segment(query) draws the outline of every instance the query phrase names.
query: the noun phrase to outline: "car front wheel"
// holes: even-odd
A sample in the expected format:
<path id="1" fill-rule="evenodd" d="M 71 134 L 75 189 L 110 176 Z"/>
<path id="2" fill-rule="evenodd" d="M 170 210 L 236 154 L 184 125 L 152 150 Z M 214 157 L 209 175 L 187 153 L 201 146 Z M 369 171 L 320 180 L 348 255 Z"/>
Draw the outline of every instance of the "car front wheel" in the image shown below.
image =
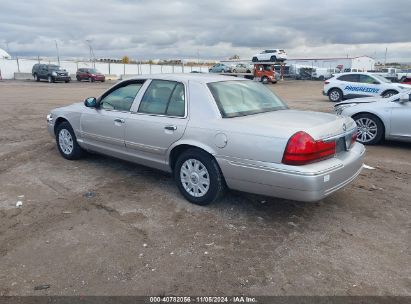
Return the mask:
<path id="1" fill-rule="evenodd" d="M 380 142 L 383 136 L 384 130 L 384 126 L 379 118 L 371 114 L 363 113 L 364 114 L 359 114 L 353 117 L 357 125 L 357 141 L 364 144 L 368 145 L 372 145 Z"/>
<path id="2" fill-rule="evenodd" d="M 398 92 L 394 90 L 388 90 L 390 91 L 386 91 L 382 96 L 383 98 L 387 98 L 392 96 L 398 94 Z"/>
<path id="3" fill-rule="evenodd" d="M 341 90 L 337 89 L 333 89 L 328 93 L 329 99 L 332 102 L 339 102 L 341 101 L 343 96 L 342 97 L 342 93 Z"/>
<path id="4" fill-rule="evenodd" d="M 81 148 L 77 142 L 75 134 L 71 126 L 68 122 L 63 122 L 57 126 L 56 133 L 56 141 L 59 151 L 63 157 L 69 160 L 73 160 L 78 159 L 82 156 L 83 152 L 82 148 Z"/>
<path id="5" fill-rule="evenodd" d="M 179 157 L 175 165 L 174 172 L 174 177 L 180 191 L 185 198 L 192 203 L 199 205 L 207 205 L 218 199 L 223 193 L 225 189 L 225 184 L 223 176 L 215 159 L 207 153 L 198 149 L 190 149 L 183 152 Z"/>

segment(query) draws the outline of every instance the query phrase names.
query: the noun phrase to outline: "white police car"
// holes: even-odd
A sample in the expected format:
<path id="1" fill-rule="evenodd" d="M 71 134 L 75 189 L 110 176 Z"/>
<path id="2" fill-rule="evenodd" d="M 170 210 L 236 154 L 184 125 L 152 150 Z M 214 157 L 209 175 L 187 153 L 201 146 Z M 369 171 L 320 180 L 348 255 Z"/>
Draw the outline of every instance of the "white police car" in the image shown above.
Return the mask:
<path id="1" fill-rule="evenodd" d="M 323 94 L 329 97 L 329 100 L 333 102 L 339 102 L 344 99 L 376 96 L 389 97 L 411 88 L 411 85 L 397 83 L 393 83 L 387 79 L 379 75 L 363 72 L 340 73 L 329 79 L 324 82 Z"/>

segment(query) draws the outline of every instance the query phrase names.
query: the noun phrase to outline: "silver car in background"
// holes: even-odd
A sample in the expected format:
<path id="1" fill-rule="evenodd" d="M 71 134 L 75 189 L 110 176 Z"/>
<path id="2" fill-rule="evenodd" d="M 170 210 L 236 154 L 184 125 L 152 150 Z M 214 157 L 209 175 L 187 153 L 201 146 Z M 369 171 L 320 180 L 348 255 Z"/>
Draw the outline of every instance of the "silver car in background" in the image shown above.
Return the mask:
<path id="1" fill-rule="evenodd" d="M 365 149 L 363 145 L 356 143 L 356 124 L 351 118 L 324 113 L 291 110 L 271 91 L 263 85 L 253 81 L 218 75 L 196 74 L 176 75 L 141 75 L 115 85 L 98 98 L 91 97 L 82 102 L 53 110 L 47 117 L 49 133 L 56 138 L 57 146 L 62 156 L 70 160 L 79 158 L 85 150 L 109 155 L 172 173 L 182 195 L 192 203 L 204 205 L 216 200 L 228 188 L 242 191 L 300 201 L 314 201 L 322 199 L 352 181 L 361 171 Z"/>
<path id="2" fill-rule="evenodd" d="M 386 98 L 380 97 L 358 98 L 345 101 L 335 105 L 335 112 L 340 115 L 351 117 L 354 119 L 358 127 L 358 135 L 357 140 L 364 144 L 377 144 L 383 139 L 391 140 L 406 141 L 411 142 L 411 90 Z"/>

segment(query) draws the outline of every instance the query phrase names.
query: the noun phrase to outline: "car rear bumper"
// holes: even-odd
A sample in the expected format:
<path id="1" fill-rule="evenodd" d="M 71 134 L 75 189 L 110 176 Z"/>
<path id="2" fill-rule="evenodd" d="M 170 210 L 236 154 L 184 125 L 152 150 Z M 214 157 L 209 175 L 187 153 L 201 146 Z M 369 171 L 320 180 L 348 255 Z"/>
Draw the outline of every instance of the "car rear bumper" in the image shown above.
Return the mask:
<path id="1" fill-rule="evenodd" d="M 361 171 L 363 164 L 363 160 L 365 153 L 365 147 L 357 142 L 349 152 L 328 160 L 303 166 L 289 166 L 278 164 L 242 161 L 229 159 L 216 158 L 220 166 L 229 188 L 241 191 L 299 201 L 317 201 L 322 199 L 345 186 L 357 177 Z"/>

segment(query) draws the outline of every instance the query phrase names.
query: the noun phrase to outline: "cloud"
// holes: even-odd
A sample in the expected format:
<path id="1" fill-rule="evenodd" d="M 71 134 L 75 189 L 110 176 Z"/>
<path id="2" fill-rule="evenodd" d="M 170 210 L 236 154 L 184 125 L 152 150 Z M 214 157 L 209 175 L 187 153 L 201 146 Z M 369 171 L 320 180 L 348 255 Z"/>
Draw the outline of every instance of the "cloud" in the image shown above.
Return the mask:
<path id="1" fill-rule="evenodd" d="M 408 32 L 411 25 L 409 14 L 411 7 L 411 0 L 396 0 L 394 4 L 384 0 L 276 0 L 225 0 L 192 1 L 184 0 L 158 0 L 154 1 L 108 0 L 104 1 L 94 0 L 63 0 L 57 1 L 47 0 L 29 1 L 4 1 L 0 13 L 0 47 L 6 48 L 7 43 L 11 54 L 31 56 L 55 56 L 55 40 L 57 40 L 62 57 L 87 57 L 89 52 L 86 40 L 90 40 L 97 58 L 118 57 L 126 55 L 136 59 L 197 57 L 197 52 L 204 58 L 225 58 L 234 54 L 238 54 L 249 59 L 252 54 L 265 48 L 286 48 L 290 57 L 342 56 L 348 54 L 352 56 L 367 54 L 381 58 L 388 47 L 390 59 L 411 61 L 411 40 Z"/>

